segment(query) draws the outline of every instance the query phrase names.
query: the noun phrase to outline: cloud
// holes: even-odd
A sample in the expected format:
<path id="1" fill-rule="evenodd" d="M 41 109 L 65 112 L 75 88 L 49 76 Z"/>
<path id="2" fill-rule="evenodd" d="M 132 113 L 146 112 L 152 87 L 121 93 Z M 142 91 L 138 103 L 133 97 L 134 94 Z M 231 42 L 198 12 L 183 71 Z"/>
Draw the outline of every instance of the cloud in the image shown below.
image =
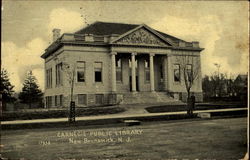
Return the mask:
<path id="1" fill-rule="evenodd" d="M 14 43 L 9 41 L 1 43 L 2 61 L 2 67 L 8 70 L 10 80 L 13 85 L 15 85 L 15 89 L 16 91 L 20 91 L 22 87 L 22 84 L 25 78 L 27 71 L 32 70 L 34 74 L 38 80 L 39 85 L 43 90 L 44 84 L 43 64 L 44 62 L 42 58 L 39 58 L 44 51 L 45 46 L 46 48 L 46 42 L 39 38 L 35 38 L 29 42 L 23 47 L 17 47 Z"/>
<path id="2" fill-rule="evenodd" d="M 21 91 L 25 77 L 26 77 L 27 71 L 31 70 L 38 81 L 38 85 L 39 85 L 41 89 L 44 89 L 44 60 L 40 57 L 44 51 L 48 46 L 49 43 L 42 39 L 43 38 L 37 37 L 39 38 L 35 38 L 27 43 L 23 47 L 19 47 L 11 41 L 5 41 L 1 43 L 2 59 L 2 67 L 7 69 L 11 83 L 15 86 L 15 91 Z M 48 34 L 52 38 L 52 29 L 56 28 L 60 28 L 62 33 L 67 32 L 73 32 L 83 27 L 83 22 L 79 13 L 67 10 L 62 8 L 58 8 L 51 11 L 49 18 L 49 23 L 47 24 Z"/>
<path id="3" fill-rule="evenodd" d="M 243 32 L 248 30 L 244 29 L 243 26 L 232 25 L 233 19 L 225 24 L 217 15 L 209 15 L 195 19 L 191 18 L 183 18 L 166 15 L 165 17 L 161 19 L 157 22 L 151 25 L 152 27 L 187 41 L 199 41 L 201 47 L 206 49 L 201 53 L 202 69 L 202 75 L 214 73 L 217 69 L 214 65 L 214 63 L 219 63 L 221 66 L 221 71 L 235 74 L 242 73 L 247 73 L 248 64 L 248 40 L 245 32 Z M 237 35 L 237 38 L 234 36 Z"/>
<path id="4" fill-rule="evenodd" d="M 58 8 L 53 10 L 52 10 L 49 16 L 48 33 L 50 35 L 52 35 L 52 30 L 55 28 L 61 29 L 61 33 L 69 33 L 74 32 L 80 29 L 84 26 L 84 23 L 83 18 L 82 18 L 80 13 L 72 11 L 67 10 L 63 8 Z"/>

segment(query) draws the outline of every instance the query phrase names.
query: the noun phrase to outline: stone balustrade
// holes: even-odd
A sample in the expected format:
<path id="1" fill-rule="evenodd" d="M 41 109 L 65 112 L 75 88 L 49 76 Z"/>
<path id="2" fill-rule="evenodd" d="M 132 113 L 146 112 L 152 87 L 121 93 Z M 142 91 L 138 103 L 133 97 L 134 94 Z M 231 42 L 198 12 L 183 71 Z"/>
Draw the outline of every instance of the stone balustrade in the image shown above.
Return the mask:
<path id="1" fill-rule="evenodd" d="M 119 35 L 102 36 L 90 34 L 82 34 L 84 35 L 78 34 L 69 34 L 65 33 L 64 35 L 63 33 L 61 40 L 64 41 L 68 41 L 89 42 L 99 42 L 108 43 L 112 40 L 118 37 Z"/>

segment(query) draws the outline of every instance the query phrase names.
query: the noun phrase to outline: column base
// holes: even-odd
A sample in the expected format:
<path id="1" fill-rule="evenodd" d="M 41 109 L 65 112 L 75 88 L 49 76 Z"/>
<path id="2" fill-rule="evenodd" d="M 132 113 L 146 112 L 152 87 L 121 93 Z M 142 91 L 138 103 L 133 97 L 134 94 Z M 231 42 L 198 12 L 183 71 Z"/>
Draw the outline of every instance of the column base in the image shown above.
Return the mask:
<path id="1" fill-rule="evenodd" d="M 131 91 L 132 94 L 137 94 L 139 92 L 137 91 Z"/>

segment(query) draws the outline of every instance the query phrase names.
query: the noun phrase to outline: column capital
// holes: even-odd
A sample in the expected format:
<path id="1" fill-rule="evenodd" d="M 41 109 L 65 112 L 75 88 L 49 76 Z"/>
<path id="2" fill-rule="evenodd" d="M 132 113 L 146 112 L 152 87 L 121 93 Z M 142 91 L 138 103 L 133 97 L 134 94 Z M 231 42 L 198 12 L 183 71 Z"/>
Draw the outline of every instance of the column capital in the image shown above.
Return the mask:
<path id="1" fill-rule="evenodd" d="M 155 56 L 155 53 L 149 53 L 150 56 Z"/>
<path id="2" fill-rule="evenodd" d="M 113 55 L 117 55 L 117 52 L 112 52 L 109 54 Z"/>
<path id="3" fill-rule="evenodd" d="M 132 52 L 131 54 L 132 56 L 136 56 L 137 54 L 137 52 Z"/>

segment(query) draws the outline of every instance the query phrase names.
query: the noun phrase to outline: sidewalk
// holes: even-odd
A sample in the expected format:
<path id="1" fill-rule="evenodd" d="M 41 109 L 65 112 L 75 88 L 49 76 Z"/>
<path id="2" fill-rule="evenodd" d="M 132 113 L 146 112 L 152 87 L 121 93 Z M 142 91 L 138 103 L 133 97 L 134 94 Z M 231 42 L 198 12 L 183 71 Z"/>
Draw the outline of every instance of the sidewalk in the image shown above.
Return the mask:
<path id="1" fill-rule="evenodd" d="M 106 115 L 95 116 L 77 117 L 76 118 L 76 122 L 89 122 L 93 121 L 100 123 L 104 123 L 105 125 L 105 121 L 109 121 L 111 120 L 119 122 L 129 119 L 138 120 L 146 120 L 154 118 L 159 118 L 170 119 L 175 117 L 176 118 L 187 118 L 187 112 L 185 111 L 175 112 L 155 113 L 148 113 L 141 108 L 143 108 L 147 107 L 143 105 L 142 105 L 137 107 L 138 110 L 133 113 L 133 110 L 129 110 L 122 113 Z M 5 126 L 14 125 L 33 124 L 54 123 L 64 123 L 68 122 L 68 118 L 52 118 L 50 119 L 45 119 L 25 120 L 5 121 L 1 122 L 2 127 Z M 236 112 L 243 111 L 243 112 L 247 111 L 247 108 L 231 108 L 229 109 L 222 109 L 206 110 L 202 110 L 194 111 L 194 113 L 213 113 L 232 112 Z"/>

